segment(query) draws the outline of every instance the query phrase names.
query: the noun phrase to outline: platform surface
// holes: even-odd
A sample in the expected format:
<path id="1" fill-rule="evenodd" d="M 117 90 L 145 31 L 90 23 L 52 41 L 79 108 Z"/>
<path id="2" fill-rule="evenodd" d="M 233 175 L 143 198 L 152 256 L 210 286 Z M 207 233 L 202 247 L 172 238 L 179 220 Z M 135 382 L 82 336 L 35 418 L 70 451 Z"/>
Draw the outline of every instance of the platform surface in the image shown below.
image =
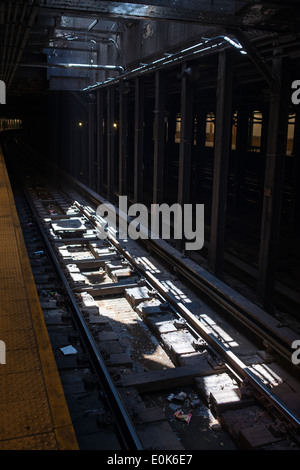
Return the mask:
<path id="1" fill-rule="evenodd" d="M 58 372 L 35 285 L 26 249 L 2 152 L 0 147 L 0 450 L 77 450 L 78 446 Z"/>

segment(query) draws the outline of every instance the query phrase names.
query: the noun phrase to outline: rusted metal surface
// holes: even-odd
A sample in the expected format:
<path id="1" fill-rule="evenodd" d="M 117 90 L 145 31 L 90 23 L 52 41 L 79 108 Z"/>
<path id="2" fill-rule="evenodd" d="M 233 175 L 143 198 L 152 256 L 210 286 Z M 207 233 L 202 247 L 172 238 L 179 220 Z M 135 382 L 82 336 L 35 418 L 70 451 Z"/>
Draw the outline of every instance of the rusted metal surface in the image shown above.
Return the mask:
<path id="1" fill-rule="evenodd" d="M 51 86 L 55 89 L 79 89 L 84 87 L 78 79 L 89 84 L 103 81 L 109 77 L 115 78 L 131 63 L 142 61 L 167 49 L 180 46 L 188 41 L 199 41 L 200 36 L 210 37 L 232 31 L 240 36 L 248 51 L 249 55 L 269 81 L 273 79 L 266 62 L 251 44 L 252 39 L 270 35 L 291 34 L 298 29 L 299 5 L 295 2 L 261 2 L 229 0 L 225 2 L 194 2 L 179 1 L 174 4 L 163 1 L 142 2 L 104 1 L 89 0 L 83 3 L 76 0 L 63 1 L 51 0 L 46 2 L 37 1 L 30 5 L 25 2 L 0 2 L 1 11 L 0 36 L 3 42 L 3 50 L 0 77 L 6 81 L 11 91 L 15 93 L 28 88 L 29 82 L 25 77 L 31 76 L 33 67 L 39 81 L 39 91 L 43 91 L 45 75 L 44 67 L 48 69 Z M 243 36 L 244 32 L 250 33 L 249 37 Z M 94 18 L 99 22 L 93 25 Z"/>

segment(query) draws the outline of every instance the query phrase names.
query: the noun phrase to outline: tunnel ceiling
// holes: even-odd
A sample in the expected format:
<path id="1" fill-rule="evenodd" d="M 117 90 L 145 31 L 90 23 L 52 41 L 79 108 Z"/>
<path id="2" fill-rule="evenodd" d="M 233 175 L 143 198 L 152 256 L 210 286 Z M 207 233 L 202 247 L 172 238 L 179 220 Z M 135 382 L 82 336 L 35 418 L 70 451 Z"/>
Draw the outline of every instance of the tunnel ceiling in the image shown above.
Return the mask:
<path id="1" fill-rule="evenodd" d="M 135 67 L 140 61 L 158 57 L 165 51 L 173 54 L 182 49 L 182 44 L 188 46 L 203 37 L 208 38 L 218 37 L 222 34 L 238 40 L 253 53 L 251 44 L 261 39 L 269 39 L 272 43 L 284 40 L 297 43 L 299 36 L 300 7 L 298 0 L 287 0 L 283 2 L 278 0 L 253 1 L 235 0 L 152 0 L 147 2 L 138 0 L 134 2 L 89 0 L 62 0 L 5 1 L 0 0 L 0 79 L 4 80 L 9 94 L 15 94 L 44 92 L 50 89 L 62 89 L 79 90 L 92 84 L 113 78 Z M 256 55 L 255 60 L 262 60 Z"/>

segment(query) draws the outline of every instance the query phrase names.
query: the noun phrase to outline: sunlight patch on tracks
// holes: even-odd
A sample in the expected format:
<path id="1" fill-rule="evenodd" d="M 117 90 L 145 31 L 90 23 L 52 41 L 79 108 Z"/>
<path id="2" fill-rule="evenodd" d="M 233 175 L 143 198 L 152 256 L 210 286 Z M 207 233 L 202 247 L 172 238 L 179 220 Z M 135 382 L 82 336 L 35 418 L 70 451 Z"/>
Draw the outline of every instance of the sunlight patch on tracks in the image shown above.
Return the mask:
<path id="1" fill-rule="evenodd" d="M 175 297 L 176 299 L 188 304 L 188 303 L 192 303 L 192 300 L 180 289 L 170 280 L 162 280 L 161 283 L 164 287 L 168 289 Z"/>
<path id="2" fill-rule="evenodd" d="M 277 385 L 283 382 L 283 379 L 278 375 L 269 367 L 265 364 L 254 364 L 250 369 L 256 374 L 263 383 L 272 387 Z"/>
<path id="3" fill-rule="evenodd" d="M 150 260 L 145 257 L 139 257 L 135 259 L 135 261 L 148 271 L 153 274 L 157 274 L 160 273 L 160 270 L 150 262 Z"/>

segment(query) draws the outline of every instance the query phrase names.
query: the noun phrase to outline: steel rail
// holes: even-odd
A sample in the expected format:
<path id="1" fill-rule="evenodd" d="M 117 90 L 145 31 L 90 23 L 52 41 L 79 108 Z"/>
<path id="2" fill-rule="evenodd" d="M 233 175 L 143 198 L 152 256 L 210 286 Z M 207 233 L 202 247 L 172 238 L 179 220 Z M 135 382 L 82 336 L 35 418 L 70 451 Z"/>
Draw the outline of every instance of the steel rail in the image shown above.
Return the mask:
<path id="1" fill-rule="evenodd" d="M 198 265 L 194 269 L 187 265 L 185 261 L 180 259 L 172 253 L 173 249 L 163 240 L 153 240 L 149 237 L 143 240 L 141 242 L 153 251 L 169 265 L 179 273 L 197 289 L 203 293 L 208 297 L 216 304 L 220 306 L 223 311 L 228 313 L 267 343 L 284 358 L 290 362 L 292 353 L 291 344 L 297 337 L 287 339 L 279 336 L 280 331 L 275 331 L 269 323 L 265 323 L 259 319 L 258 315 L 261 308 L 253 304 L 247 309 L 233 298 L 237 294 L 228 287 L 229 293 L 222 292 L 223 282 L 211 275 Z M 65 175 L 71 182 L 84 191 L 95 205 L 103 204 L 107 204 L 108 202 L 92 190 L 68 175 Z M 258 313 L 254 316 L 251 308 L 257 309 Z M 116 208 L 117 217 L 121 217 Z M 215 281 L 219 283 L 219 287 L 215 285 Z M 205 275 L 200 273 L 205 271 Z M 127 224 L 130 222 L 126 220 Z"/>
<path id="2" fill-rule="evenodd" d="M 125 450 L 144 450 L 139 438 L 137 435 L 130 417 L 120 396 L 108 372 L 105 364 L 96 344 L 86 323 L 77 305 L 76 301 L 65 276 L 56 257 L 51 245 L 39 219 L 32 200 L 24 188 L 23 190 L 27 201 L 49 254 L 56 272 L 62 283 L 70 301 L 70 305 L 74 315 L 74 320 L 79 331 L 81 332 L 84 344 L 91 358 L 92 364 L 96 373 L 100 379 L 100 384 L 105 398 L 109 408 L 114 418 L 119 437 Z"/>
<path id="3" fill-rule="evenodd" d="M 268 387 L 230 350 L 223 345 L 188 308 L 176 299 L 171 292 L 162 285 L 155 277 L 132 258 L 129 252 L 126 251 L 115 237 L 111 235 L 106 235 L 109 240 L 119 251 L 147 280 L 172 306 L 190 325 L 208 344 L 211 350 L 220 355 L 229 369 L 240 379 L 244 379 L 245 383 L 249 383 L 259 395 L 263 395 L 275 411 L 275 413 L 285 420 L 289 429 L 298 434 L 300 429 L 300 418 L 281 401 L 272 390 Z M 90 201 L 97 204 L 109 203 L 100 196 L 100 195 L 61 170 L 60 173 L 85 193 L 89 197 Z M 96 226 L 97 217 L 93 215 L 92 211 L 85 208 L 75 201 L 77 206 L 92 223 Z M 209 289 L 211 283 L 207 283 L 206 289 Z M 210 295 L 213 300 L 215 300 L 214 296 Z"/>
<path id="4" fill-rule="evenodd" d="M 283 357 L 289 361 L 291 357 L 291 348 L 283 340 L 269 330 L 260 322 L 258 318 L 254 319 L 246 310 L 242 310 L 240 306 L 226 296 L 218 289 L 214 286 L 208 283 L 199 275 L 190 269 L 181 261 L 170 253 L 166 253 L 162 247 L 160 247 L 158 243 L 148 240 L 147 243 L 151 248 L 157 254 L 169 264 L 176 268 L 177 273 L 178 272 L 187 280 L 198 289 L 205 294 L 223 309 L 256 334 L 263 340 L 267 341 L 271 347 L 279 353 Z"/>
<path id="5" fill-rule="evenodd" d="M 114 236 L 108 233 L 107 238 L 115 247 L 134 267 L 158 292 L 187 322 L 192 328 L 198 334 L 205 340 L 210 348 L 216 353 L 220 355 L 224 362 L 233 373 L 254 387 L 255 391 L 264 396 L 285 421 L 289 427 L 293 429 L 294 432 L 299 433 L 300 427 L 300 418 L 291 410 L 250 370 L 248 366 L 244 363 L 229 349 L 225 347 L 215 335 L 211 333 L 205 325 L 181 302 L 176 299 L 173 295 L 155 276 L 140 265 L 120 243 Z M 75 204 L 96 228 L 97 226 L 97 216 L 92 215 L 88 210 L 75 200 Z"/>

